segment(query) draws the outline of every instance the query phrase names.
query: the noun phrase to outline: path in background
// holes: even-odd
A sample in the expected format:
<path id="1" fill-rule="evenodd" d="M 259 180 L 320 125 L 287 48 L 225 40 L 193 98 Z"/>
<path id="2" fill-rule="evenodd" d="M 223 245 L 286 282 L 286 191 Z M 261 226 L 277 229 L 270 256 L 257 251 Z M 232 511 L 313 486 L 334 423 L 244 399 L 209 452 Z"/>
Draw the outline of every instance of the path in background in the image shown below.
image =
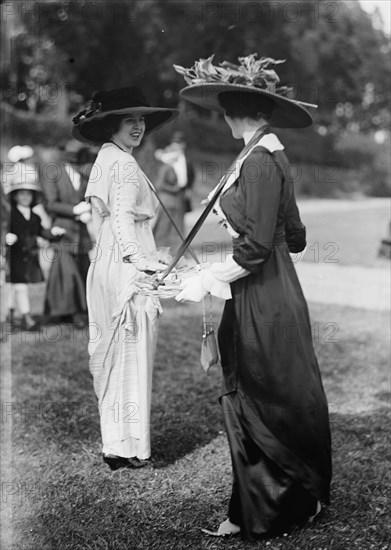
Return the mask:
<path id="1" fill-rule="evenodd" d="M 302 219 L 307 228 L 307 249 L 303 258 L 295 264 L 307 300 L 311 302 L 336 304 L 375 310 L 389 310 L 391 301 L 390 284 L 390 261 L 377 256 L 381 239 L 385 238 L 390 220 L 390 204 L 388 199 L 367 198 L 359 201 L 310 199 L 298 201 Z M 223 261 L 230 250 L 231 240 L 227 232 L 216 225 L 216 217 L 211 213 L 197 237 L 194 244 L 200 251 L 201 260 L 205 262 Z M 186 217 L 187 233 L 197 218 L 201 210 L 190 212 Z"/>
<path id="2" fill-rule="evenodd" d="M 307 300 L 311 302 L 337 304 L 382 311 L 390 309 L 391 296 L 390 291 L 390 261 L 377 256 L 381 239 L 385 238 L 390 220 L 390 203 L 388 199 L 366 198 L 358 201 L 348 200 L 310 199 L 298 201 L 301 216 L 307 228 L 308 247 L 302 260 L 295 263 Z M 230 252 L 231 238 L 225 229 L 218 227 L 215 215 L 210 214 L 194 241 L 194 245 L 202 262 L 224 261 L 226 254 Z M 39 284 L 32 291 L 33 314 L 42 314 L 43 305 L 44 285 Z M 187 214 L 185 219 L 187 235 L 203 209 L 197 209 Z M 6 311 L 7 288 L 1 287 L 1 299 L 2 321 Z"/>

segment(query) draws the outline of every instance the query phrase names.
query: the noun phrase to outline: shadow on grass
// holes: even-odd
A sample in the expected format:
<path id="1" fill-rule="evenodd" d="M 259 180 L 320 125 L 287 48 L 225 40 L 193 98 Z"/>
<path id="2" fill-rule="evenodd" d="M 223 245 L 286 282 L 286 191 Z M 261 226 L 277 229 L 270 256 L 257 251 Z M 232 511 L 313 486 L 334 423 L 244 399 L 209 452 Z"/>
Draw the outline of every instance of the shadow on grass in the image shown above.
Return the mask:
<path id="1" fill-rule="evenodd" d="M 9 405 L 8 417 L 21 426 L 15 441 L 21 436 L 24 445 L 31 443 L 32 450 L 37 441 L 54 443 L 59 452 L 78 453 L 84 446 L 100 456 L 100 433 L 98 408 L 88 367 L 87 332 L 75 329 L 71 326 L 63 324 L 50 326 L 50 332 L 16 333 L 13 337 L 13 355 L 12 366 L 14 386 L 18 388 L 19 400 Z M 151 421 L 151 439 L 153 457 L 156 467 L 163 467 L 186 455 L 197 447 L 206 444 L 223 429 L 218 399 L 221 382 L 220 368 L 211 369 L 207 376 L 203 373 L 199 361 L 202 329 L 201 324 L 201 311 L 167 300 L 164 315 L 160 322 L 159 338 L 154 370 Z"/>
<path id="2" fill-rule="evenodd" d="M 201 534 L 200 527 L 214 528 L 225 516 L 230 487 L 230 468 L 225 439 L 218 437 L 209 444 L 207 454 L 194 453 L 191 460 L 182 460 L 164 470 L 123 471 L 112 474 L 95 463 L 75 463 L 67 462 L 54 469 L 50 463 L 41 469 L 42 492 L 34 495 L 27 524 L 21 532 L 32 548 L 48 549 L 57 548 L 79 550 L 91 549 L 100 550 L 183 548 L 198 549 L 215 547 Z M 333 423 L 334 459 L 334 475 L 331 504 L 314 524 L 293 530 L 287 535 L 270 539 L 267 549 L 307 550 L 317 548 L 360 550 L 364 548 L 380 550 L 387 548 L 387 506 L 388 500 L 386 479 L 390 453 L 387 438 L 389 422 L 386 409 L 380 409 L 369 415 L 339 415 Z M 245 543 L 239 539 L 229 539 L 229 549 L 265 548 L 265 541 L 255 544 Z M 16 550 L 25 546 L 14 546 Z"/>
<path id="3" fill-rule="evenodd" d="M 56 547 L 65 550 L 201 549 L 220 548 L 220 542 L 203 538 L 199 527 L 214 528 L 225 517 L 231 482 L 230 457 L 225 437 L 217 435 L 221 429 L 220 413 L 217 400 L 220 386 L 219 368 L 204 376 L 199 363 L 201 332 L 201 307 L 166 303 L 161 323 L 153 386 L 152 445 L 155 461 L 153 468 L 136 471 L 128 470 L 111 473 L 100 457 L 99 415 L 93 393 L 85 340 L 81 331 L 77 331 L 74 339 L 64 332 L 56 342 L 46 340 L 21 342 L 18 334 L 13 336 L 12 370 L 14 397 L 6 420 L 12 418 L 13 442 L 13 471 L 3 499 L 13 502 L 14 520 L 14 550 L 51 550 Z M 331 504 L 316 523 L 301 530 L 294 530 L 287 536 L 253 545 L 232 539 L 228 543 L 230 548 L 259 548 L 293 550 L 323 549 L 332 550 L 387 550 L 386 508 L 389 504 L 386 477 L 389 468 L 388 409 L 383 406 L 388 388 L 384 317 L 373 314 L 358 315 L 357 311 L 343 308 L 316 306 L 316 318 L 337 321 L 341 327 L 339 342 L 334 344 L 319 342 L 317 349 L 327 393 L 337 406 L 331 415 L 334 456 L 334 475 Z"/>

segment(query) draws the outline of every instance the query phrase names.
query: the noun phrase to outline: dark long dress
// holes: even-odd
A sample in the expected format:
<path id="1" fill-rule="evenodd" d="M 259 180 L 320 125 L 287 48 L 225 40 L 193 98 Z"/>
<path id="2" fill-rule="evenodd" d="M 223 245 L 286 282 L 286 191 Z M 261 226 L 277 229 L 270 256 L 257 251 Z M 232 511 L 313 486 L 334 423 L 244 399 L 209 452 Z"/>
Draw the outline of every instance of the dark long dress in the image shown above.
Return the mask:
<path id="1" fill-rule="evenodd" d="M 85 224 L 76 220 L 73 211 L 73 207 L 84 199 L 88 177 L 88 173 L 80 173 L 81 180 L 79 190 L 75 189 L 62 162 L 55 166 L 56 170 L 51 175 L 50 170 L 45 170 L 42 181 L 46 199 L 46 209 L 53 218 L 53 225 L 58 226 L 66 230 L 66 234 L 60 239 L 54 248 L 54 255 L 49 274 L 45 302 L 45 314 L 54 317 L 70 316 L 87 312 L 86 297 L 86 279 L 90 262 L 88 252 L 91 248 L 92 244 Z"/>
<path id="2" fill-rule="evenodd" d="M 285 529 L 294 523 L 300 523 L 315 513 L 317 500 L 328 502 L 331 477 L 331 445 L 327 403 L 313 346 L 308 309 L 289 252 L 299 252 L 305 248 L 305 228 L 301 223 L 295 200 L 288 160 L 282 151 L 270 152 L 259 145 L 249 154 L 242 167 L 240 177 L 221 197 L 220 203 L 227 220 L 240 236 L 233 239 L 234 260 L 249 271 L 249 275 L 231 283 L 232 299 L 226 302 L 219 331 L 219 343 L 225 388 L 220 399 L 230 447 L 234 478 L 229 510 L 230 521 L 241 526 L 242 537 L 251 540 L 274 531 Z"/>

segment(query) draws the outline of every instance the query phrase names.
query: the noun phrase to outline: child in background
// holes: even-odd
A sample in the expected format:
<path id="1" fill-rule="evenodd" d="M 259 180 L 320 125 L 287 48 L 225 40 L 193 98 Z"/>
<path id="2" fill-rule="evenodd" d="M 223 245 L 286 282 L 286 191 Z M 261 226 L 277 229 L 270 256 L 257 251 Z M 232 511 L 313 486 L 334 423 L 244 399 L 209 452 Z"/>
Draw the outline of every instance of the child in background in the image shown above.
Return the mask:
<path id="1" fill-rule="evenodd" d="M 37 237 L 41 236 L 49 241 L 66 233 L 65 229 L 53 226 L 50 230 L 43 227 L 39 216 L 33 212 L 33 208 L 36 204 L 39 196 L 42 192 L 37 182 L 38 178 L 34 167 L 22 163 L 18 163 L 12 173 L 8 175 L 8 179 L 5 183 L 5 191 L 10 197 L 11 205 L 9 231 L 6 235 L 7 255 L 9 266 L 9 273 L 7 279 L 11 284 L 9 316 L 13 325 L 15 306 L 22 316 L 22 328 L 33 331 L 36 327 L 36 321 L 31 317 L 28 284 L 42 282 L 44 278 L 39 262 L 39 251 Z"/>

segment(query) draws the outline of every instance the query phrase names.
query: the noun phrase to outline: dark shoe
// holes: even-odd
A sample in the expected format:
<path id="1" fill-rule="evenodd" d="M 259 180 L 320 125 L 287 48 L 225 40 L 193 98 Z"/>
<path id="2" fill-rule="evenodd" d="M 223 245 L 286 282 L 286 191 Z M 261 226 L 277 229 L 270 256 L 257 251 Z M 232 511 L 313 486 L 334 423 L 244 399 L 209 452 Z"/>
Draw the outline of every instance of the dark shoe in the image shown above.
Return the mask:
<path id="1" fill-rule="evenodd" d="M 109 465 L 110 469 L 114 471 L 123 468 L 131 468 L 135 469 L 145 467 L 151 465 L 151 459 L 145 459 L 141 460 L 136 457 L 127 458 L 123 457 L 107 455 L 103 455 L 103 461 Z"/>
<path id="2" fill-rule="evenodd" d="M 121 468 L 127 468 L 129 465 L 128 459 L 123 457 L 115 456 L 109 456 L 103 455 L 103 460 L 110 468 L 113 471 L 117 470 Z"/>
<path id="3" fill-rule="evenodd" d="M 137 457 L 133 457 L 128 459 L 129 463 L 128 467 L 131 468 L 141 468 L 150 466 L 152 463 L 151 459 L 138 459 Z"/>
<path id="4" fill-rule="evenodd" d="M 22 329 L 26 330 L 27 331 L 33 331 L 37 329 L 38 327 L 38 323 L 28 314 L 22 316 Z"/>

